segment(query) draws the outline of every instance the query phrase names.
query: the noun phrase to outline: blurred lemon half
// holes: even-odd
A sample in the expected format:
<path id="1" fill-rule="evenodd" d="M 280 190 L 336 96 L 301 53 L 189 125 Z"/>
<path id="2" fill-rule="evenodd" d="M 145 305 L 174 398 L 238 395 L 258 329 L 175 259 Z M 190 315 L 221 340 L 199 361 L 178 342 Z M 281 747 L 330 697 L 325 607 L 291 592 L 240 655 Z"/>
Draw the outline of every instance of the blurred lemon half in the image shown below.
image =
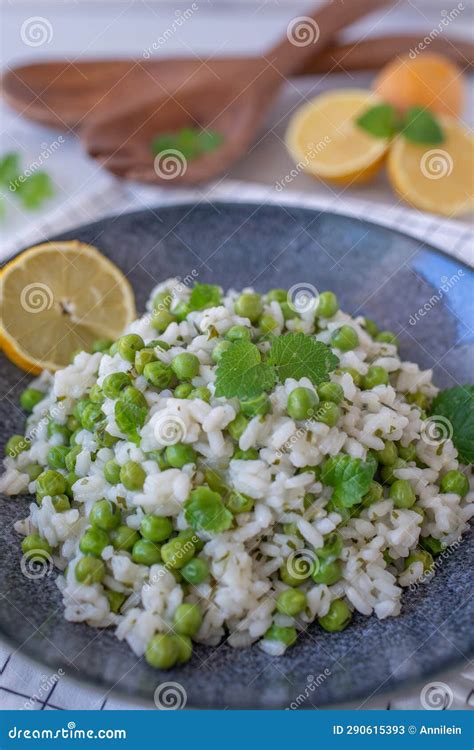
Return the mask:
<path id="1" fill-rule="evenodd" d="M 134 297 L 130 284 L 121 271 L 94 247 L 77 241 L 45 243 L 28 249 L 8 263 L 0 273 L 0 343 L 8 358 L 21 368 L 35 374 L 45 369 L 54 371 L 68 364 L 74 351 L 81 349 L 90 350 L 92 343 L 99 339 L 116 339 L 136 316 Z"/>

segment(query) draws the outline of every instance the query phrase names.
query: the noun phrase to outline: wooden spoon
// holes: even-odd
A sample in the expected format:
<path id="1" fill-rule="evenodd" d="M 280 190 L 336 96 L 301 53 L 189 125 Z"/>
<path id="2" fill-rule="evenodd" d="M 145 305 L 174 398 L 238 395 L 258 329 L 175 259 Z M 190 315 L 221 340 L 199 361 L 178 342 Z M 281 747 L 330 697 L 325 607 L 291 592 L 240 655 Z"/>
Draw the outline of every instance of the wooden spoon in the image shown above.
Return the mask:
<path id="1" fill-rule="evenodd" d="M 196 58 L 136 59 L 69 61 L 53 61 L 23 65 L 7 71 L 2 78 L 2 93 L 8 104 L 29 119 L 55 128 L 66 129 L 78 127 L 109 94 L 114 97 L 126 97 L 128 92 L 159 83 L 163 88 L 171 92 L 182 86 L 184 82 L 206 74 L 210 84 L 217 79 L 231 75 L 245 62 L 245 58 L 212 58 L 204 63 Z M 358 43 L 334 44 L 324 51 L 317 53 L 298 71 L 298 75 L 310 75 L 344 71 L 378 70 L 396 56 L 408 53 L 420 43 L 420 37 L 413 35 L 391 35 L 366 39 Z M 474 42 L 438 37 L 431 41 L 430 50 L 445 55 L 463 68 L 474 65 Z M 254 66 L 258 61 L 252 57 L 251 61 Z"/>
<path id="2" fill-rule="evenodd" d="M 259 60 L 234 63 L 228 75 L 210 80 L 211 73 L 194 76 L 172 91 L 166 89 L 161 81 L 156 80 L 152 92 L 144 87 L 129 92 L 129 96 L 110 98 L 88 116 L 80 130 L 80 137 L 88 153 L 99 160 L 107 169 L 123 177 L 151 183 L 191 184 L 210 179 L 223 172 L 246 151 L 261 125 L 266 112 L 284 81 L 313 57 L 315 49 L 325 49 L 337 32 L 365 14 L 387 4 L 391 0 L 359 0 L 358 4 L 338 0 L 327 4 L 311 16 L 296 19 L 288 28 L 286 38 Z M 223 143 L 211 152 L 187 161 L 178 150 L 169 149 L 153 159 L 151 145 L 153 138 L 162 133 L 175 132 L 188 127 L 220 133 Z"/>

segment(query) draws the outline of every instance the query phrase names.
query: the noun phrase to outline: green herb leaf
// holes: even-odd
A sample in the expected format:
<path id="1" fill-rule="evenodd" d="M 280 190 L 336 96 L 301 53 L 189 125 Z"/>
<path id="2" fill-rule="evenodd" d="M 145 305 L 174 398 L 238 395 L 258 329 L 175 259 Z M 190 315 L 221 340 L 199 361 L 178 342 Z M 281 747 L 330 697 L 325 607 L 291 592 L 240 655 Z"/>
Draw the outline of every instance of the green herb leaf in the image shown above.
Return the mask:
<path id="1" fill-rule="evenodd" d="M 30 209 L 35 209 L 41 206 L 44 201 L 54 195 L 54 191 L 52 182 L 48 174 L 42 171 L 38 171 L 33 173 L 28 177 L 21 181 L 17 181 L 17 193 L 25 208 Z"/>
<path id="2" fill-rule="evenodd" d="M 407 112 L 405 118 L 405 123 L 402 132 L 405 138 L 412 142 L 422 144 L 438 144 L 444 142 L 444 135 L 440 125 L 434 115 L 427 110 L 421 107 L 412 107 Z"/>
<path id="3" fill-rule="evenodd" d="M 354 458 L 348 455 L 338 455 L 328 459 L 323 466 L 321 476 L 321 480 L 325 485 L 334 487 L 332 498 L 336 504 L 341 503 L 344 507 L 348 508 L 361 502 L 362 498 L 367 492 L 375 472 L 375 467 L 373 462 L 366 462 L 359 458 Z"/>
<path id="4" fill-rule="evenodd" d="M 163 134 L 154 139 L 152 143 L 152 152 L 156 155 L 164 151 L 171 150 L 176 150 L 180 152 L 186 160 L 191 160 L 211 151 L 220 146 L 223 141 L 222 135 L 216 131 L 185 127 L 178 131 Z"/>
<path id="5" fill-rule="evenodd" d="M 0 183 L 7 186 L 18 176 L 21 170 L 19 153 L 9 152 L 0 161 Z"/>
<path id="6" fill-rule="evenodd" d="M 275 371 L 269 364 L 262 362 L 261 353 L 255 345 L 247 341 L 233 343 L 222 355 L 219 361 L 216 374 L 216 388 L 215 393 L 216 397 L 239 398 L 248 398 L 259 395 L 263 392 L 272 388 L 275 382 Z"/>
<path id="7" fill-rule="evenodd" d="M 233 521 L 233 515 L 224 505 L 219 494 L 210 490 L 203 494 L 198 491 L 191 492 L 190 498 L 185 504 L 185 519 L 196 532 L 220 533 L 230 528 Z"/>
<path id="8" fill-rule="evenodd" d="M 138 429 L 142 427 L 146 420 L 147 412 L 147 408 L 131 402 L 120 399 L 115 402 L 114 411 L 115 420 L 118 427 L 128 438 L 134 442 L 139 443 Z"/>
<path id="9" fill-rule="evenodd" d="M 440 392 L 433 402 L 431 409 L 431 418 L 436 421 L 436 416 L 440 416 L 449 421 L 453 429 L 452 440 L 458 452 L 460 462 L 467 465 L 474 462 L 474 384 L 453 387 Z"/>
<path id="10" fill-rule="evenodd" d="M 328 346 L 310 336 L 303 333 L 289 333 L 274 340 L 270 350 L 268 363 L 274 366 L 279 381 L 283 382 L 288 378 L 293 378 L 298 380 L 303 377 L 308 377 L 315 386 L 323 382 L 329 380 L 329 374 L 339 365 L 339 359 L 332 352 Z"/>
<path id="11" fill-rule="evenodd" d="M 396 109 L 392 105 L 386 104 L 379 104 L 370 108 L 359 117 L 356 121 L 357 125 L 362 128 L 367 132 L 376 137 L 383 138 L 390 138 L 397 132 L 399 123 Z"/>
<path id="12" fill-rule="evenodd" d="M 218 286 L 207 284 L 196 283 L 191 293 L 189 304 L 190 310 L 200 310 L 208 308 L 218 306 L 221 304 L 221 292 Z"/>

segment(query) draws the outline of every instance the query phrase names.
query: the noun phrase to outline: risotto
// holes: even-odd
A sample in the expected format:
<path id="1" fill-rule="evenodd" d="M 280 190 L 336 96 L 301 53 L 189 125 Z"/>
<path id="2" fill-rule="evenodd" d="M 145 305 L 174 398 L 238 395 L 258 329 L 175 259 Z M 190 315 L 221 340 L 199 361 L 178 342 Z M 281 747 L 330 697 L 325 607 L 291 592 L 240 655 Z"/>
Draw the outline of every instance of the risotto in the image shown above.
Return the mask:
<path id="1" fill-rule="evenodd" d="M 364 317 L 354 318 L 340 310 L 335 294 L 326 291 L 316 297 L 275 289 L 262 296 L 251 289 L 224 294 L 218 286 L 197 283 L 192 290 L 175 278 L 155 287 L 145 313 L 116 342 L 98 341 L 93 353 L 79 352 L 69 366 L 53 374 L 42 373 L 21 396 L 21 406 L 29 413 L 25 435 L 13 436 L 8 443 L 0 490 L 9 495 L 35 495 L 27 518 L 15 524 L 22 541 L 23 559 L 37 566 L 55 565 L 66 620 L 115 629 L 115 635 L 156 668 L 168 668 L 191 658 L 193 641 L 215 646 L 224 638 L 234 647 L 246 647 L 255 642 L 270 655 L 281 655 L 313 621 L 329 635 L 348 627 L 354 612 L 382 619 L 400 614 L 402 588 L 427 582 L 435 571 L 434 558 L 459 540 L 474 510 L 474 485 L 471 469 L 461 465 L 450 434 L 427 413 L 438 392 L 431 373 L 399 358 L 395 336 Z"/>

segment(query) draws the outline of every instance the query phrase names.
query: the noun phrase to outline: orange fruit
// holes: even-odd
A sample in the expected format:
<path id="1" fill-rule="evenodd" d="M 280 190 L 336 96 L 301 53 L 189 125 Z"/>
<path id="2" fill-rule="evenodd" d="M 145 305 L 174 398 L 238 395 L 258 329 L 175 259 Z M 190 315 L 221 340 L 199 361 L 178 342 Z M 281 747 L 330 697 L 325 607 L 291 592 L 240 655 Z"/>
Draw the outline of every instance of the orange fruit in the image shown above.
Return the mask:
<path id="1" fill-rule="evenodd" d="M 374 91 L 386 102 L 392 104 L 402 113 L 412 106 L 420 106 L 438 114 L 457 117 L 462 113 L 464 97 L 464 81 L 461 70 L 455 63 L 441 55 L 427 52 L 420 54 L 412 59 L 409 55 L 395 59 L 389 63 L 380 71 L 373 84 Z"/>
<path id="2" fill-rule="evenodd" d="M 121 271 L 95 248 L 78 241 L 44 243 L 26 250 L 7 264 L 0 273 L 0 344 L 8 358 L 18 366 L 34 375 L 45 369 L 53 371 L 69 364 L 72 353 L 79 349 L 89 350 L 96 339 L 115 339 L 136 316 L 133 291 L 128 281 Z"/>
<path id="3" fill-rule="evenodd" d="M 420 209 L 453 217 L 474 209 L 474 136 L 452 118 L 439 118 L 446 139 L 438 145 L 424 145 L 412 143 L 401 135 L 396 138 L 390 149 L 387 161 L 388 173 L 391 184 L 400 196 L 409 203 Z"/>
<path id="4" fill-rule="evenodd" d="M 356 123 L 357 118 L 370 107 L 380 103 L 380 99 L 370 91 L 359 89 L 344 89 L 322 94 L 299 108 L 291 118 L 285 137 L 285 141 L 288 151 L 299 168 L 321 179 L 341 184 L 348 184 L 367 181 L 378 171 L 385 157 L 389 143 L 388 139 L 374 137 L 361 128 Z"/>

